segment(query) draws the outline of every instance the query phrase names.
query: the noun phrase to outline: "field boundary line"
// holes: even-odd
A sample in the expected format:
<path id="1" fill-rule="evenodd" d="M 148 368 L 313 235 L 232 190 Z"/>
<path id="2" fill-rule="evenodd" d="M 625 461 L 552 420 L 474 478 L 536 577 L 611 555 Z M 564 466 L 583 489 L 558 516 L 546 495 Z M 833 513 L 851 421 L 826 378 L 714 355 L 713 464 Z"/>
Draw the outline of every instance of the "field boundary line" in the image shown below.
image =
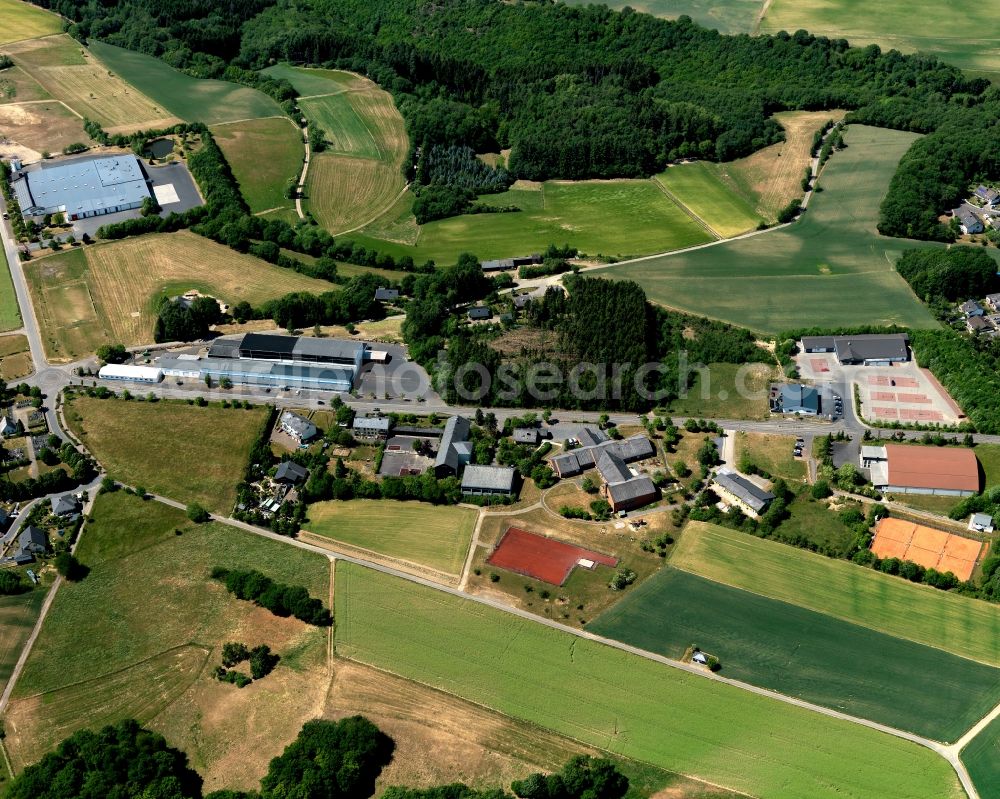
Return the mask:
<path id="1" fill-rule="evenodd" d="M 764 0 L 760 9 L 751 28 L 750 34 L 755 36 L 759 33 L 763 20 L 773 1 L 774 0 Z"/>
<path id="2" fill-rule="evenodd" d="M 249 122 L 266 119 L 283 119 L 288 121 L 291 125 L 297 129 L 299 129 L 291 118 L 286 115 L 271 114 L 271 115 L 230 120 L 214 123 L 208 127 L 209 129 L 226 125 L 238 124 L 246 122 Z"/>
<path id="3" fill-rule="evenodd" d="M 658 178 L 658 176 L 653 176 L 652 181 L 668 199 L 676 205 L 685 213 L 708 232 L 712 236 L 716 237 L 717 241 L 725 238 L 716 231 L 703 219 L 671 192 Z"/>
<path id="4" fill-rule="evenodd" d="M 362 224 L 348 230 L 334 233 L 332 231 L 330 235 L 342 236 L 359 230 L 372 224 L 389 212 L 410 187 L 411 183 L 407 182 L 398 194 L 394 197 L 389 205 L 384 208 L 375 216 Z"/>

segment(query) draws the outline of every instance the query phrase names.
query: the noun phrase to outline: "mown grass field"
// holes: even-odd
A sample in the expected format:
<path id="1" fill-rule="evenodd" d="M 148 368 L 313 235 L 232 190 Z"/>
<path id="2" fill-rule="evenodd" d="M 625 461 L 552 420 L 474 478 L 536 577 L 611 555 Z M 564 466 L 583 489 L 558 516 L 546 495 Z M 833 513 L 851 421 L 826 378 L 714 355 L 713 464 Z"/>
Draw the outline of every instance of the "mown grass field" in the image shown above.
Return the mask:
<path id="1" fill-rule="evenodd" d="M 285 189 L 291 180 L 297 180 L 301 170 L 304 153 L 301 131 L 287 118 L 274 119 L 268 118 L 228 124 L 215 127 L 212 132 L 228 163 L 252 212 L 257 213 L 279 209 L 294 209 L 294 201 L 286 198 Z"/>
<path id="2" fill-rule="evenodd" d="M 18 595 L 0 597 L 0 693 L 6 687 L 22 648 L 36 622 L 46 594 L 45 588 L 37 587 L 32 591 Z"/>
<path id="3" fill-rule="evenodd" d="M 589 625 L 590 631 L 677 659 L 695 644 L 720 658 L 724 675 L 944 742 L 956 740 L 1000 700 L 1000 670 L 995 668 L 794 605 L 718 583 L 690 573 L 666 567 Z"/>
<path id="4" fill-rule="evenodd" d="M 67 35 L 63 35 L 19 42 L 6 48 L 8 54 L 55 98 L 63 102 L 78 114 L 100 122 L 108 130 L 121 131 L 168 126 L 179 121 L 173 113 L 144 94 L 141 89 L 125 81 L 121 76 L 131 74 L 111 64 L 105 64 L 96 53 L 88 50 Z"/>
<path id="5" fill-rule="evenodd" d="M 308 206 L 320 224 L 334 234 L 344 233 L 358 228 L 393 206 L 405 184 L 398 168 L 379 160 L 324 152 L 312 157 L 307 178 L 306 194 L 309 199 Z"/>
<path id="6" fill-rule="evenodd" d="M 0 71 L 0 104 L 51 99 L 50 95 L 42 88 L 40 84 L 19 67 L 13 66 Z"/>
<path id="7" fill-rule="evenodd" d="M 894 261 L 913 243 L 878 236 L 875 230 L 879 204 L 898 161 L 915 138 L 914 134 L 852 125 L 846 136 L 849 147 L 831 158 L 820 181 L 825 191 L 815 196 L 805 217 L 789 227 L 695 251 L 615 266 L 595 273 L 601 276 L 633 280 L 641 284 L 652 301 L 745 326 L 766 333 L 807 326 L 828 327 L 858 324 L 901 324 L 920 328 L 935 327 L 936 321 L 893 268 Z"/>
<path id="8" fill-rule="evenodd" d="M 1000 667 L 1000 654 L 995 643 L 1000 639 L 1000 606 L 929 588 L 842 561 L 717 526 L 692 522 L 686 527 L 671 558 L 670 565 L 707 578 L 836 617 L 866 627 Z"/>
<path id="9" fill-rule="evenodd" d="M 688 388 L 686 396 L 676 398 L 670 402 L 669 412 L 677 415 L 701 418 L 736 419 L 766 419 L 769 415 L 767 389 L 771 382 L 780 376 L 780 370 L 774 365 L 761 363 L 745 365 L 715 363 L 706 366 L 707 371 L 696 371 L 692 385 Z M 760 356 L 765 357 L 763 350 Z"/>
<path id="10" fill-rule="evenodd" d="M 281 63 L 269 67 L 263 71 L 266 75 L 287 80 L 292 83 L 296 90 L 303 97 L 334 94 L 346 90 L 365 89 L 369 87 L 370 81 L 366 78 L 355 73 L 339 70 L 298 67 L 285 63 Z"/>
<path id="11" fill-rule="evenodd" d="M 410 212 L 411 196 L 405 196 L 388 215 L 350 237 L 385 252 L 412 256 L 418 263 L 430 258 L 440 264 L 453 263 L 461 252 L 472 252 L 481 258 L 507 257 L 541 251 L 551 243 L 568 243 L 589 255 L 625 256 L 674 249 L 710 241 L 712 237 L 650 180 L 550 181 L 543 184 L 514 185 L 511 191 L 486 197 L 484 201 L 497 206 L 514 205 L 522 210 L 516 213 L 464 215 L 417 226 Z"/>
<path id="12" fill-rule="evenodd" d="M 971 6 L 958 15 L 945 5 L 927 0 L 907 4 L 896 0 L 870 5 L 857 0 L 773 0 L 759 28 L 764 33 L 805 29 L 814 35 L 848 39 L 852 45 L 879 44 L 885 50 L 893 48 L 905 53 L 917 52 L 936 55 L 942 60 L 966 70 L 992 78 L 1000 76 L 1000 33 L 997 28 L 995 10 L 987 5 Z"/>
<path id="13" fill-rule="evenodd" d="M 261 406 L 250 409 L 226 409 L 217 405 L 198 407 L 180 401 L 155 403 L 110 399 L 104 400 L 79 396 L 66 402 L 65 415 L 70 427 L 113 478 L 184 503 L 197 502 L 210 510 L 227 514 L 233 509 L 236 485 L 241 479 L 250 447 L 260 433 L 269 412 Z"/>
<path id="14" fill-rule="evenodd" d="M 965 747 L 961 754 L 961 760 L 966 766 L 978 791 L 980 799 L 1000 799 L 1000 718 L 993 721 Z"/>
<path id="15" fill-rule="evenodd" d="M 258 569 L 274 579 L 307 587 L 311 594 L 329 602 L 329 564 L 323 557 L 217 524 L 191 525 L 182 512 L 118 492 L 97 498 L 93 518 L 82 533 L 78 555 L 92 570 L 85 580 L 61 586 L 5 715 L 6 745 L 16 767 L 23 767 L 75 730 L 133 717 L 162 733 L 190 756 L 192 763 L 206 778 L 206 789 L 256 785 L 270 758 L 279 753 L 323 700 L 327 632 L 289 618 L 283 619 L 235 598 L 207 575 L 214 566 Z M 209 672 L 220 659 L 221 644 L 233 640 L 268 644 L 283 657 L 273 674 L 241 691 L 215 681 Z"/>
<path id="16" fill-rule="evenodd" d="M 176 70 L 157 58 L 94 40 L 90 45 L 91 51 L 113 71 L 128 78 L 129 83 L 171 114 L 186 121 L 199 121 L 209 125 L 240 120 L 285 115 L 274 99 L 254 89 L 225 81 L 194 78 Z"/>
<path id="17" fill-rule="evenodd" d="M 18 303 L 14 289 L 9 268 L 0 270 L 0 332 L 3 332 L 20 328 L 22 324 Z"/>
<path id="18" fill-rule="evenodd" d="M 12 381 L 30 374 L 34 368 L 26 336 L 19 334 L 14 335 L 0 336 L 0 378 L 8 382 Z"/>
<path id="19" fill-rule="evenodd" d="M 806 476 L 806 462 L 793 456 L 795 436 L 758 433 L 737 432 L 735 441 L 736 463 L 739 464 L 744 456 L 748 457 L 755 465 L 774 476 L 794 481 L 803 481 Z"/>
<path id="20" fill-rule="evenodd" d="M 379 667 L 609 751 L 740 790 L 761 799 L 809 799 L 958 797 L 962 794 L 946 760 L 908 742 L 723 685 L 466 600 L 340 561 L 335 572 L 337 654 Z"/>
<path id="21" fill-rule="evenodd" d="M 394 558 L 402 559 L 453 575 L 460 574 L 468 551 L 478 513 L 466 507 L 441 507 L 415 502 L 352 500 L 323 502 L 310 505 L 305 529 L 317 535 Z"/>
<path id="22" fill-rule="evenodd" d="M 761 220 L 752 204 L 740 194 L 734 191 L 719 179 L 716 166 L 705 162 L 692 162 L 673 166 L 653 179 L 661 185 L 675 198 L 703 221 L 721 238 L 728 238 L 754 229 Z"/>
<path id="23" fill-rule="evenodd" d="M 194 288 L 231 304 L 243 299 L 255 305 L 293 291 L 322 292 L 330 289 L 330 284 L 267 263 L 252 256 L 245 255 L 185 230 L 176 233 L 150 235 L 77 248 L 25 264 L 25 273 L 49 358 L 58 361 L 71 361 L 93 352 L 103 343 L 141 344 L 151 342 L 155 323 L 154 303 L 161 295 L 174 296 Z"/>
<path id="24" fill-rule="evenodd" d="M 4 20 L 0 31 L 0 45 L 24 39 L 28 39 L 58 33 L 62 30 L 62 19 L 56 15 L 21 0 L 0 0 L 0 19 Z"/>

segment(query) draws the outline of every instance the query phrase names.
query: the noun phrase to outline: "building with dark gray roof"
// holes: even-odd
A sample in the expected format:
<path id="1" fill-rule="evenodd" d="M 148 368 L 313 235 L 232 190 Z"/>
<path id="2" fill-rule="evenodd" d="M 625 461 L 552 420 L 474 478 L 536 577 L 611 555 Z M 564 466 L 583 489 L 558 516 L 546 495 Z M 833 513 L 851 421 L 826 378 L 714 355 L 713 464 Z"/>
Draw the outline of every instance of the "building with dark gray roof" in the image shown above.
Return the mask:
<path id="1" fill-rule="evenodd" d="M 36 555 L 44 555 L 48 550 L 48 537 L 46 533 L 33 525 L 29 525 L 20 532 L 17 539 L 17 550 L 14 556 L 15 562 L 19 564 L 32 562 Z"/>
<path id="2" fill-rule="evenodd" d="M 380 287 L 376 289 L 375 296 L 375 300 L 390 302 L 398 300 L 399 296 L 399 291 L 396 289 Z"/>
<path id="3" fill-rule="evenodd" d="M 609 446 L 598 447 L 596 458 L 596 467 L 603 480 L 602 492 L 615 512 L 630 510 L 653 502 L 657 497 L 657 490 L 651 479 L 646 475 L 634 475 L 620 455 Z"/>
<path id="4" fill-rule="evenodd" d="M 515 443 L 532 445 L 534 446 L 539 443 L 540 435 L 540 431 L 536 428 L 515 428 L 512 433 L 512 438 Z"/>
<path id="5" fill-rule="evenodd" d="M 302 482 L 307 478 L 309 473 L 307 469 L 294 461 L 283 461 L 277 468 L 274 478 L 276 482 L 289 485 L 296 485 Z"/>
<path id="6" fill-rule="evenodd" d="M 442 477 L 457 475 L 461 467 L 465 466 L 471 459 L 471 443 L 469 439 L 471 427 L 468 419 L 460 416 L 452 416 L 446 422 L 434 464 L 435 476 Z"/>
<path id="7" fill-rule="evenodd" d="M 739 506 L 748 514 L 755 517 L 764 512 L 775 498 L 774 494 L 762 488 L 742 475 L 727 468 L 719 469 L 714 479 L 714 486 L 723 499 Z"/>
<path id="8" fill-rule="evenodd" d="M 312 422 L 304 417 L 291 411 L 285 410 L 280 417 L 279 426 L 280 430 L 284 432 L 296 440 L 300 443 L 304 443 L 309 441 L 316 437 L 318 430 Z"/>
<path id="9" fill-rule="evenodd" d="M 478 495 L 511 495 L 515 492 L 516 470 L 512 467 L 480 465 L 469 464 L 465 468 L 462 478 L 461 489 L 463 494 Z"/>
<path id="10" fill-rule="evenodd" d="M 816 388 L 801 384 L 782 384 L 772 387 L 770 398 L 770 408 L 773 413 L 808 415 L 818 415 L 820 408 L 819 392 Z"/>
<path id="11" fill-rule="evenodd" d="M 627 463 L 652 457 L 655 453 L 655 449 L 651 441 L 640 433 L 625 439 L 610 441 L 606 441 L 567 452 L 552 459 L 552 465 L 559 477 L 573 476 L 596 466 L 598 455 L 606 450 Z"/>
<path id="12" fill-rule="evenodd" d="M 835 353 L 839 363 L 846 365 L 888 365 L 895 362 L 905 362 L 910 360 L 908 335 L 904 333 L 897 334 L 867 334 L 836 336 L 804 336 L 801 340 L 801 347 L 804 353 Z"/>
<path id="13" fill-rule="evenodd" d="M 23 214 L 30 217 L 63 212 L 69 221 L 140 208 L 145 200 L 151 196 L 146 177 L 136 156 L 129 153 L 104 157 L 87 157 L 41 163 L 38 168 L 30 168 L 18 174 L 11 184 Z"/>
<path id="14" fill-rule="evenodd" d="M 82 508 L 82 503 L 77 497 L 71 494 L 67 494 L 57 498 L 52 505 L 52 510 L 53 514 L 64 517 L 78 517 Z"/>
<path id="15" fill-rule="evenodd" d="M 469 309 L 467 315 L 470 320 L 487 320 L 492 318 L 493 314 L 491 309 L 487 306 L 476 306 Z"/>
<path id="16" fill-rule="evenodd" d="M 609 436 L 598 427 L 590 426 L 585 426 L 578 432 L 577 439 L 582 447 L 590 447 L 609 441 Z"/>

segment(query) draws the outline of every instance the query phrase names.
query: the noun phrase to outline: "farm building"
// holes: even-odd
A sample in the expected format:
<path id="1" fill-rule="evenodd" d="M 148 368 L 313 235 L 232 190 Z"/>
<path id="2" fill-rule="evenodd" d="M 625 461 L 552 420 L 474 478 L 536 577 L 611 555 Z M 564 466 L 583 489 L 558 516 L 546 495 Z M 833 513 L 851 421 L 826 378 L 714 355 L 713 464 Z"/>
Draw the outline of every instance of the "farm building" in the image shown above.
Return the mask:
<path id="1" fill-rule="evenodd" d="M 449 418 L 444 427 L 434 465 L 435 476 L 440 478 L 457 475 L 460 469 L 470 462 L 472 454 L 472 445 L 469 440 L 470 424 L 466 418 L 459 416 L 454 416 Z"/>
<path id="2" fill-rule="evenodd" d="M 814 416 L 818 414 L 820 404 L 818 390 L 812 387 L 800 384 L 783 384 L 772 387 L 770 395 L 770 408 L 773 413 L 808 415 Z"/>
<path id="3" fill-rule="evenodd" d="M 596 460 L 596 467 L 603 480 L 602 493 L 615 512 L 632 510 L 655 501 L 658 495 L 657 490 L 651 479 L 645 475 L 634 475 L 621 457 L 608 447 L 601 447 L 598 452 Z"/>
<path id="4" fill-rule="evenodd" d="M 310 421 L 304 417 L 291 411 L 284 411 L 281 416 L 279 422 L 279 429 L 290 436 L 301 444 L 309 441 L 316 437 L 318 431 L 315 425 Z"/>
<path id="5" fill-rule="evenodd" d="M 978 492 L 980 484 L 978 460 L 973 450 L 959 447 L 933 447 L 913 445 L 887 444 L 883 447 L 862 447 L 861 466 L 871 470 L 871 481 L 876 489 L 889 493 L 924 494 L 951 496 L 968 496 Z"/>
<path id="6" fill-rule="evenodd" d="M 383 439 L 387 438 L 393 421 L 388 417 L 381 416 L 379 417 L 355 416 L 352 426 L 352 434 L 357 438 L 372 438 Z"/>
<path id="7" fill-rule="evenodd" d="M 543 259 L 540 254 L 533 254 L 528 256 L 522 256 L 511 258 L 485 261 L 481 263 L 481 267 L 484 272 L 502 271 L 515 268 L 526 265 L 542 264 Z"/>
<path id="8" fill-rule="evenodd" d="M 770 504 L 775 498 L 774 494 L 762 488 L 742 475 L 727 468 L 721 468 L 714 478 L 713 486 L 725 502 L 739 507 L 748 515 L 755 517 L 766 511 Z"/>
<path id="9" fill-rule="evenodd" d="M 40 164 L 38 168 L 16 173 L 11 185 L 24 216 L 40 216 L 63 212 L 69 221 L 140 208 L 145 200 L 151 196 L 146 177 L 138 160 L 134 155 L 117 155 L 103 158 L 86 157 Z"/>
<path id="10" fill-rule="evenodd" d="M 159 383 L 163 378 L 164 374 L 162 369 L 157 367 L 123 364 L 107 364 L 99 370 L 98 375 L 100 379 L 147 383 Z"/>
<path id="11" fill-rule="evenodd" d="M 306 468 L 292 461 L 284 461 L 278 466 L 274 476 L 275 482 L 288 485 L 297 485 L 303 482 L 307 478 L 309 473 Z"/>
<path id="12" fill-rule="evenodd" d="M 592 442 L 578 449 L 567 452 L 552 459 L 552 466 L 560 478 L 576 475 L 597 465 L 597 456 L 603 451 L 609 451 L 626 463 L 646 459 L 655 455 L 655 449 L 651 441 L 640 433 L 626 439 L 610 442 L 603 433 L 595 428 L 584 428 L 578 435 L 581 442 Z M 599 440 L 603 436 L 603 441 Z"/>
<path id="13" fill-rule="evenodd" d="M 512 438 L 515 443 L 537 446 L 540 439 L 540 431 L 536 428 L 516 428 L 512 434 Z"/>
<path id="14" fill-rule="evenodd" d="M 801 340 L 801 350 L 806 353 L 835 353 L 840 364 L 847 365 L 891 365 L 892 363 L 909 361 L 910 357 L 908 345 L 909 339 L 906 333 L 900 334 L 883 334 L 840 336 L 804 336 Z"/>
<path id="15" fill-rule="evenodd" d="M 516 473 L 513 467 L 478 465 L 469 464 L 465 468 L 461 483 L 462 494 L 477 495 L 488 495 L 509 496 L 515 494 L 515 487 Z"/>

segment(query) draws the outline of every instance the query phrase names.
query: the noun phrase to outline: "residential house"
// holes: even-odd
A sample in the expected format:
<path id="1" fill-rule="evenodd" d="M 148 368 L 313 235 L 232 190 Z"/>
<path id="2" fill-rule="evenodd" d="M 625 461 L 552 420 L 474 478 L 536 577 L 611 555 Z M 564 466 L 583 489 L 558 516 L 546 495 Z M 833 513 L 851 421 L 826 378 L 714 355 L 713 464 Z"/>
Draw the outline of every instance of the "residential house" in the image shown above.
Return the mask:
<path id="1" fill-rule="evenodd" d="M 355 416 L 352 425 L 352 434 L 357 438 L 371 438 L 384 440 L 388 437 L 392 424 L 392 420 L 387 416 L 370 417 L 364 416 Z"/>
<path id="2" fill-rule="evenodd" d="M 280 417 L 279 426 L 280 430 L 284 432 L 301 444 L 309 441 L 316 437 L 318 431 L 315 425 L 309 420 L 302 416 L 291 411 L 284 411 Z"/>
<path id="3" fill-rule="evenodd" d="M 746 514 L 755 518 L 765 512 L 775 498 L 774 494 L 753 482 L 746 477 L 724 466 L 715 476 L 713 483 L 714 488 L 721 498 L 729 504 L 738 506 Z"/>
<path id="4" fill-rule="evenodd" d="M 1000 204 L 1000 193 L 996 189 L 980 185 L 975 191 L 975 196 L 984 202 L 988 206 L 995 206 Z"/>
<path id="5" fill-rule="evenodd" d="M 984 309 L 974 300 L 970 299 L 962 303 L 959 307 L 960 311 L 967 317 L 980 316 L 984 316 Z"/>
<path id="6" fill-rule="evenodd" d="M 966 327 L 969 333 L 976 335 L 993 330 L 993 326 L 990 321 L 982 316 L 972 316 L 966 319 Z"/>
<path id="7" fill-rule="evenodd" d="M 476 306 L 469 309 L 467 314 L 469 319 L 475 321 L 491 319 L 493 315 L 492 310 L 486 306 Z"/>
<path id="8" fill-rule="evenodd" d="M 44 555 L 48 550 L 48 537 L 46 533 L 32 525 L 30 525 L 20 532 L 17 541 L 17 549 L 14 556 L 15 563 L 20 564 L 29 563 L 33 561 L 37 555 Z"/>
<path id="9" fill-rule="evenodd" d="M 292 461 L 283 461 L 278 467 L 275 473 L 274 478 L 275 482 L 285 485 L 297 485 L 303 482 L 307 479 L 309 473 L 307 469 L 299 464 Z"/>
<path id="10" fill-rule="evenodd" d="M 72 494 L 66 494 L 56 499 L 52 505 L 52 510 L 53 514 L 65 518 L 70 521 L 75 521 L 79 516 L 82 509 L 82 504 L 79 498 Z"/>
<path id="11" fill-rule="evenodd" d="M 539 442 L 541 434 L 537 428 L 515 428 L 512 434 L 512 438 L 515 443 L 537 446 Z"/>
<path id="12" fill-rule="evenodd" d="M 1000 293 L 994 293 L 986 296 L 985 301 L 994 312 L 1000 312 Z"/>
<path id="13" fill-rule="evenodd" d="M 959 227 L 963 234 L 977 234 L 984 232 L 984 226 L 982 220 L 975 214 L 965 208 L 960 208 L 955 211 L 955 215 L 959 221 Z"/>

